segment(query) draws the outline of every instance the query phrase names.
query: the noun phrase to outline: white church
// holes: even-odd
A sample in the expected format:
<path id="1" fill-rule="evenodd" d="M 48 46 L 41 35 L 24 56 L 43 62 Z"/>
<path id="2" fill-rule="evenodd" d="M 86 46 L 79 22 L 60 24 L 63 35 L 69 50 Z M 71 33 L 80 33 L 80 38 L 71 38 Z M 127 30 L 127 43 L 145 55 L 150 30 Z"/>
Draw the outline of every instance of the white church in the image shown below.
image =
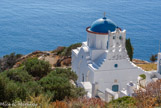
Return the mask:
<path id="1" fill-rule="evenodd" d="M 145 71 L 138 67 L 133 63 L 130 60 L 127 54 L 126 47 L 125 48 L 126 34 L 126 30 L 122 30 L 112 21 L 104 16 L 104 17 L 97 20 L 92 23 L 91 26 L 86 28 L 87 34 L 87 40 L 86 42 L 82 42 L 82 46 L 77 48 L 77 49 L 72 50 L 72 69 L 78 76 L 77 85 L 83 87 L 87 92 L 87 96 L 90 97 L 99 97 L 104 100 L 109 101 L 113 98 L 117 99 L 118 97 L 127 96 L 132 96 L 134 92 L 133 93 L 133 89 L 135 89 L 139 87 L 139 82 L 141 79 L 140 75 L 143 74 L 147 77 L 146 78 L 142 83 L 147 84 L 147 83 L 161 78 L 161 53 L 158 54 L 158 70 L 153 72 Z"/>

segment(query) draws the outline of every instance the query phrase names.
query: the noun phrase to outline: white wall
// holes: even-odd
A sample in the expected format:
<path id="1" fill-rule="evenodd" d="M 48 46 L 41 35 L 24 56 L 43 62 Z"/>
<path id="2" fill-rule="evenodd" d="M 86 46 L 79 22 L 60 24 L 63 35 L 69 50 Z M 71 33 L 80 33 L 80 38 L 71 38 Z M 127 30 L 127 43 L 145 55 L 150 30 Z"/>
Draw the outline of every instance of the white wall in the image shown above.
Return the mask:
<path id="1" fill-rule="evenodd" d="M 106 46 L 107 48 L 108 35 L 102 35 L 90 33 L 87 33 L 87 44 L 90 48 L 97 49 L 102 49 L 106 50 L 107 49 Z"/>
<path id="2" fill-rule="evenodd" d="M 160 73 L 161 75 L 161 53 L 158 53 L 158 58 L 157 65 L 157 69 L 158 73 Z"/>
<path id="3" fill-rule="evenodd" d="M 139 70 L 136 68 L 134 69 L 129 69 L 117 70 L 103 71 L 95 72 L 95 78 L 94 78 L 97 83 L 98 81 L 99 86 L 99 90 L 103 91 L 107 88 L 112 89 L 112 85 L 119 85 L 119 90 L 123 90 L 121 89 L 126 88 L 126 84 L 131 81 L 135 83 L 137 83 L 137 77 L 142 74 L 147 74 L 143 72 L 144 71 Z"/>
<path id="4" fill-rule="evenodd" d="M 129 60 L 125 47 L 126 31 L 121 31 L 118 29 L 115 31 L 108 34 L 110 35 L 98 35 L 90 33 L 87 33 L 87 44 L 85 43 L 79 48 L 72 50 L 72 70 L 75 71 L 78 76 L 78 83 L 82 82 L 82 80 L 84 76 L 84 81 L 88 81 L 92 83 L 98 82 L 98 86 L 100 91 L 104 92 L 106 88 L 112 89 L 112 85 L 119 85 L 119 90 L 122 90 L 124 87 L 126 90 L 126 84 L 130 82 L 131 81 L 135 83 L 137 83 L 137 79 L 139 75 L 144 74 L 148 77 L 148 81 L 150 77 L 148 74 L 138 67 L 131 62 Z M 98 60 L 100 65 L 98 68 L 93 68 L 94 64 L 98 65 L 97 64 Z M 109 49 L 106 49 L 108 39 L 111 42 L 108 42 Z M 161 67 L 159 68 L 158 66 L 158 71 L 161 72 Z M 113 40 L 113 36 L 117 36 L 115 40 Z M 119 39 L 119 36 L 122 36 L 122 40 Z M 159 56 L 161 60 L 161 53 Z M 115 67 L 115 64 L 117 64 L 117 67 Z"/>

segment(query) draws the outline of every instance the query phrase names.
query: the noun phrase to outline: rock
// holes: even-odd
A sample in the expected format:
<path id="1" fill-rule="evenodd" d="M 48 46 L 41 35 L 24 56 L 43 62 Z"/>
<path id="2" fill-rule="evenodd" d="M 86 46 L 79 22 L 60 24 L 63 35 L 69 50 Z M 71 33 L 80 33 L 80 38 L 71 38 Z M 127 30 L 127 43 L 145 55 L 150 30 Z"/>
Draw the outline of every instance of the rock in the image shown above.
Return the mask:
<path id="1" fill-rule="evenodd" d="M 58 60 L 55 65 L 55 67 L 66 66 L 70 66 L 71 64 L 71 57 L 63 56 L 62 58 L 58 59 Z"/>
<path id="2" fill-rule="evenodd" d="M 64 51 L 65 47 L 61 46 L 58 46 L 60 47 L 56 47 L 58 48 L 53 51 L 53 52 L 55 55 L 59 55 L 60 53 Z"/>
<path id="3" fill-rule="evenodd" d="M 63 60 L 61 64 L 66 66 L 70 66 L 71 64 L 71 58 L 67 58 Z"/>

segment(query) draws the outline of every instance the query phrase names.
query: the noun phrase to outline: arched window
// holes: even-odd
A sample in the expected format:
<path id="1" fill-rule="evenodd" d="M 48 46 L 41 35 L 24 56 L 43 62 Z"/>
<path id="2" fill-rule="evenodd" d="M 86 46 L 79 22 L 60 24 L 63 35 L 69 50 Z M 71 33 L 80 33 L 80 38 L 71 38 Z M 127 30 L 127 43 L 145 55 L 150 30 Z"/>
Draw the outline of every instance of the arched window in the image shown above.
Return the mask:
<path id="1" fill-rule="evenodd" d="M 113 36 L 113 39 L 117 38 L 115 37 L 117 36 Z"/>
<path id="2" fill-rule="evenodd" d="M 118 64 L 115 64 L 114 67 L 117 68 L 118 66 Z"/>
<path id="3" fill-rule="evenodd" d="M 119 88 L 119 86 L 117 85 L 113 85 L 112 87 L 112 91 L 117 92 L 118 92 Z"/>
<path id="4" fill-rule="evenodd" d="M 119 36 L 119 39 L 122 40 L 122 36 Z"/>
<path id="5" fill-rule="evenodd" d="M 84 74 L 82 74 L 82 82 L 84 82 Z"/>

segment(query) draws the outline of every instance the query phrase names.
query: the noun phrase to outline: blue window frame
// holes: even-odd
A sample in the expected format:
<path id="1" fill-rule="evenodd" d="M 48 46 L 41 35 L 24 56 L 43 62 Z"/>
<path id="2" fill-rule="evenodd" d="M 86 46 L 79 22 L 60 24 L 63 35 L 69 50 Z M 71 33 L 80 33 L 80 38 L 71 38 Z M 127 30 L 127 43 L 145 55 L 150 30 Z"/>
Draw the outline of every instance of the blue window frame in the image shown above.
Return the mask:
<path id="1" fill-rule="evenodd" d="M 119 86 L 117 85 L 113 85 L 112 87 L 112 91 L 117 92 L 119 91 Z"/>

